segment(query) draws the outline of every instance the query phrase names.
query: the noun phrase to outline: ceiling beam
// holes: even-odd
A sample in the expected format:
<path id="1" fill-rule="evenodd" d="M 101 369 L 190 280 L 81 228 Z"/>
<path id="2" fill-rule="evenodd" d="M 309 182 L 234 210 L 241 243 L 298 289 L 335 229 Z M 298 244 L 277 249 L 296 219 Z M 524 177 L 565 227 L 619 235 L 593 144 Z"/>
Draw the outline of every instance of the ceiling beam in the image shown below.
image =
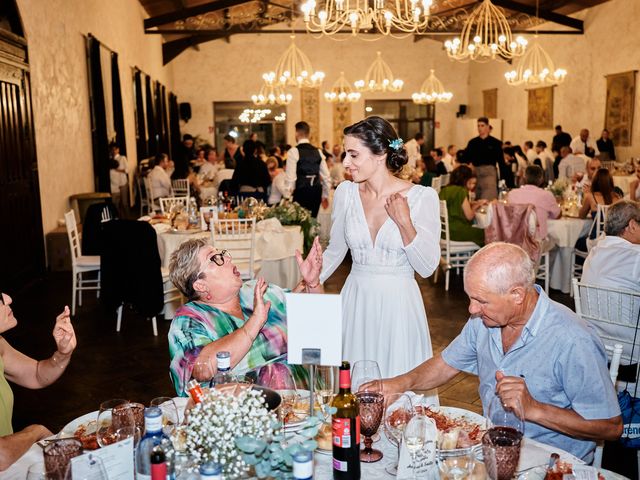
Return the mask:
<path id="1" fill-rule="evenodd" d="M 572 28 L 582 33 L 584 32 L 584 25 L 582 20 L 577 19 L 548 10 L 539 10 L 537 17 L 551 22 Z M 535 18 L 536 16 L 536 6 L 527 5 L 511 0 L 493 0 L 493 3 L 498 6 L 514 11 L 527 14 Z"/>
<path id="2" fill-rule="evenodd" d="M 145 31 L 151 28 L 156 27 L 195 16 L 227 8 L 246 3 L 249 1 L 247 0 L 216 0 L 216 1 L 192 7 L 180 9 L 180 10 L 148 18 L 144 20 L 144 27 Z"/>

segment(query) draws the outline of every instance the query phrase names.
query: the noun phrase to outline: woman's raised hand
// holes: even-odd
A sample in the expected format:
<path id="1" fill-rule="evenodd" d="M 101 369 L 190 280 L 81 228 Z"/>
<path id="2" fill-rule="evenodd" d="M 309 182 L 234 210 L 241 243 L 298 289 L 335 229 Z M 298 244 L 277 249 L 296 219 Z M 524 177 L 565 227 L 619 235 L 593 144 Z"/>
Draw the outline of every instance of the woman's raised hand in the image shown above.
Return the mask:
<path id="1" fill-rule="evenodd" d="M 302 278 L 308 286 L 317 286 L 320 281 L 319 279 L 322 268 L 322 248 L 320 244 L 319 237 L 316 236 L 312 246 L 306 258 L 304 261 L 300 252 L 301 251 L 296 250 L 296 258 Z"/>
<path id="2" fill-rule="evenodd" d="M 264 302 L 264 295 L 266 292 L 268 285 L 264 279 L 260 277 L 257 281 L 255 286 L 254 293 L 254 305 L 253 316 L 259 319 L 262 326 L 266 322 L 271 305 L 270 301 Z"/>
<path id="3" fill-rule="evenodd" d="M 64 355 L 67 355 L 72 353 L 76 347 L 77 343 L 76 336 L 72 325 L 70 321 L 70 311 L 68 306 L 65 306 L 64 310 L 56 319 L 56 323 L 53 330 L 53 336 L 57 347 L 57 351 Z"/>
<path id="4" fill-rule="evenodd" d="M 389 216 L 399 227 L 409 225 L 411 224 L 410 210 L 407 198 L 399 192 L 388 196 L 385 206 L 386 211 Z"/>

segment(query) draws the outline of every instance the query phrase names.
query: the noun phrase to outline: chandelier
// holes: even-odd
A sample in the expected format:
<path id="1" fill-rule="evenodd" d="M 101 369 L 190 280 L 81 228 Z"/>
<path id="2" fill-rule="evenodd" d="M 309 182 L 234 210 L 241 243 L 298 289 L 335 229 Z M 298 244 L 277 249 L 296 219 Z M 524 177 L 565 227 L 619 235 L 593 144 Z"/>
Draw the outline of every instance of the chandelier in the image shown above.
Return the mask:
<path id="1" fill-rule="evenodd" d="M 333 85 L 330 92 L 325 92 L 324 95 L 326 101 L 334 103 L 350 103 L 358 101 L 362 95 L 358 92 L 354 92 L 344 76 L 344 72 L 340 72 L 340 76 Z"/>
<path id="2" fill-rule="evenodd" d="M 306 54 L 295 45 L 295 36 L 291 34 L 291 44 L 278 61 L 275 72 L 270 72 L 266 75 L 273 76 L 275 85 L 281 87 L 287 86 L 304 87 L 318 87 L 322 82 L 325 76 L 324 72 L 318 71 L 314 71 L 310 61 Z"/>
<path id="3" fill-rule="evenodd" d="M 357 80 L 354 85 L 358 92 L 375 92 L 380 91 L 384 92 L 388 91 L 393 92 L 397 92 L 401 91 L 404 83 L 401 79 L 395 79 L 391 70 L 387 63 L 382 58 L 381 53 L 378 50 L 376 58 L 367 71 L 364 80 Z"/>
<path id="4" fill-rule="evenodd" d="M 257 123 L 267 116 L 271 113 L 271 109 L 244 109 L 242 113 L 238 117 L 241 122 L 246 123 Z"/>
<path id="5" fill-rule="evenodd" d="M 306 28 L 308 32 L 332 35 L 345 30 L 351 30 L 352 35 L 357 35 L 361 31 L 369 32 L 374 29 L 385 35 L 391 35 L 392 28 L 408 34 L 427 29 L 429 23 L 432 0 L 402 0 L 388 1 L 389 5 L 385 5 L 385 0 L 320 0 L 320 8 L 315 0 L 307 0 L 301 7 Z"/>
<path id="6" fill-rule="evenodd" d="M 515 86 L 524 84 L 527 85 L 549 85 L 562 83 L 566 77 L 567 71 L 561 68 L 555 69 L 553 62 L 548 54 L 536 40 L 533 41 L 523 57 L 520 60 L 516 69 L 506 72 L 505 77 L 508 84 Z"/>
<path id="7" fill-rule="evenodd" d="M 430 74 L 420 87 L 420 91 L 412 94 L 412 99 L 414 103 L 421 105 L 439 103 L 447 103 L 452 99 L 453 95 L 451 92 L 445 91 L 443 84 L 435 75 L 433 69 L 431 69 Z"/>
<path id="8" fill-rule="evenodd" d="M 484 0 L 481 4 L 471 13 L 462 29 L 461 36 L 445 42 L 445 48 L 450 59 L 462 61 L 472 60 L 482 62 L 492 60 L 499 56 L 505 59 L 510 59 L 523 55 L 528 42 L 521 36 L 514 38 L 505 16 L 501 10 L 492 4 L 490 0 Z"/>
<path id="9" fill-rule="evenodd" d="M 268 105 L 287 105 L 291 102 L 293 97 L 290 93 L 285 93 L 284 89 L 275 83 L 275 72 L 271 72 L 267 74 L 263 74 L 264 83 L 261 88 L 258 94 L 251 96 L 251 99 L 254 104 L 259 106 Z"/>

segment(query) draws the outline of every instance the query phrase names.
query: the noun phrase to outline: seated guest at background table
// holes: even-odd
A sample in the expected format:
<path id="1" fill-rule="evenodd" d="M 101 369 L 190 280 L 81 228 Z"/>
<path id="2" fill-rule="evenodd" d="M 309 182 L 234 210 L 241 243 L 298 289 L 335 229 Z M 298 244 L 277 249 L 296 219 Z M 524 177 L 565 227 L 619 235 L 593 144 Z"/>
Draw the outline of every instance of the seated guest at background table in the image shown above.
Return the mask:
<path id="1" fill-rule="evenodd" d="M 278 163 L 278 168 L 284 168 L 284 159 L 282 155 L 280 147 L 276 145 L 276 146 L 273 147 L 269 149 L 269 155 L 270 157 L 274 157 L 277 159 Z"/>
<path id="2" fill-rule="evenodd" d="M 570 180 L 573 176 L 579 172 L 584 173 L 586 167 L 584 159 L 578 156 L 573 154 L 570 147 L 561 147 L 560 154 L 561 159 L 558 166 L 557 178 Z"/>
<path id="3" fill-rule="evenodd" d="M 267 200 L 266 193 L 268 188 L 271 183 L 271 179 L 266 164 L 257 155 L 257 144 L 249 139 L 243 143 L 244 158 L 240 164 L 235 168 L 232 179 L 235 189 L 242 198 L 251 197 L 261 200 Z"/>
<path id="4" fill-rule="evenodd" d="M 434 177 L 438 176 L 436 169 L 435 161 L 432 156 L 423 156 L 423 165 L 424 163 L 423 173 L 419 181 L 420 184 L 426 187 L 432 186 L 432 181 Z"/>
<path id="5" fill-rule="evenodd" d="M 448 173 L 446 166 L 443 162 L 443 154 L 442 149 L 438 148 L 430 150 L 430 155 L 435 162 L 436 172 L 437 176 L 444 175 Z"/>
<path id="6" fill-rule="evenodd" d="M 220 169 L 224 166 L 219 160 L 215 149 L 212 148 L 205 151 L 205 162 L 201 166 L 198 173 L 202 178 L 212 180 L 219 169 Z"/>
<path id="7" fill-rule="evenodd" d="M 586 165 L 586 174 L 582 176 L 582 180 L 578 180 L 579 174 L 575 174 L 572 178 L 572 182 L 576 182 L 576 186 L 583 188 L 583 193 L 587 193 L 590 189 L 591 184 L 596 172 L 602 167 L 600 159 L 597 157 L 593 158 L 588 158 Z"/>
<path id="8" fill-rule="evenodd" d="M 306 382 L 306 371 L 304 367 L 286 364 L 287 344 L 287 329 L 284 290 L 261 279 L 244 283 L 230 256 L 225 250 L 219 251 L 202 239 L 192 239 L 184 243 L 172 254 L 169 268 L 172 281 L 189 302 L 177 310 L 169 331 L 170 375 L 178 394 L 185 397 L 185 384 L 191 376 L 201 382 L 209 381 L 217 372 L 216 353 L 222 351 L 230 351 L 232 374 L 239 375 L 255 371 L 258 383 L 265 384 L 270 375 L 280 375 L 290 371 L 296 382 Z M 296 256 L 303 280 L 294 291 L 313 293 L 323 293 L 323 288 L 318 278 L 322 267 L 322 250 L 317 237 L 305 261 L 297 251 Z M 201 367 L 194 370 L 196 359 Z"/>
<path id="9" fill-rule="evenodd" d="M 590 133 L 588 129 L 582 129 L 579 135 L 573 138 L 570 144 L 571 149 L 574 154 L 582 154 L 589 155 L 589 149 L 593 150 L 590 156 L 599 155 L 599 151 L 597 147 L 596 142 L 590 137 Z"/>
<path id="10" fill-rule="evenodd" d="M 466 165 L 474 171 L 474 167 L 471 161 L 466 155 L 466 153 L 464 149 L 460 149 L 456 151 L 456 152 L 453 164 L 454 169 L 461 165 Z"/>
<path id="11" fill-rule="evenodd" d="M 511 190 L 508 195 L 508 199 L 509 203 L 518 204 L 534 204 L 538 221 L 537 239 L 545 239 L 547 236 L 547 218 L 555 219 L 561 217 L 561 210 L 556 201 L 554 196 L 551 192 L 541 188 L 544 184 L 544 173 L 541 167 L 535 165 L 531 165 L 526 168 L 524 176 L 524 185 L 520 188 Z"/>
<path id="12" fill-rule="evenodd" d="M 171 178 L 167 171 L 170 165 L 170 161 L 167 154 L 161 153 L 154 158 L 152 168 L 148 175 L 153 193 L 153 199 L 168 197 L 172 195 L 172 189 Z"/>
<path id="13" fill-rule="evenodd" d="M 64 312 L 57 316 L 55 325 L 53 329 L 53 335 L 56 345 L 56 350 L 49 359 L 37 361 L 14 349 L 4 338 L 0 336 L 0 471 L 4 471 L 23 455 L 36 442 L 53 434 L 43 425 L 31 425 L 18 432 L 14 433 L 12 428 L 13 394 L 7 380 L 20 386 L 30 389 L 40 389 L 50 385 L 60 377 L 68 365 L 77 343 L 73 327 L 70 321 L 70 315 L 69 308 L 65 306 Z M 11 308 L 12 300 L 9 295 L 0 292 L 0 333 L 6 332 L 18 324 Z"/>
<path id="14" fill-rule="evenodd" d="M 456 158 L 457 147 L 454 145 L 449 145 L 443 158 L 443 162 L 445 165 L 449 174 L 453 170 L 454 166 L 455 156 Z"/>
<path id="15" fill-rule="evenodd" d="M 274 157 L 269 157 L 266 163 L 271 180 L 271 184 L 268 190 L 269 194 L 267 204 L 272 205 L 278 204 L 282 199 L 286 190 L 285 181 L 286 183 L 286 176 L 284 170 L 278 167 L 278 160 Z"/>
<path id="16" fill-rule="evenodd" d="M 543 168 L 545 176 L 545 184 L 548 184 L 549 181 L 553 182 L 556 178 L 553 167 L 554 163 L 554 159 L 553 155 L 547 148 L 546 142 L 540 140 L 536 144 L 535 151 L 538 159 L 540 159 L 541 167 Z"/>
<path id="17" fill-rule="evenodd" d="M 622 198 L 614 190 L 613 178 L 607 169 L 601 168 L 594 174 L 589 192 L 584 195 L 583 204 L 579 212 L 580 218 L 585 218 L 589 215 L 593 218 L 597 210 L 597 204 L 610 205 Z"/>
<path id="18" fill-rule="evenodd" d="M 477 177 L 470 167 L 462 165 L 453 170 L 448 185 L 442 188 L 439 194 L 440 200 L 446 201 L 449 220 L 450 239 L 454 241 L 470 241 L 475 243 L 480 246 L 484 245 L 484 230 L 477 228 L 472 225 L 476 210 L 489 202 L 485 199 L 472 202 L 469 199 L 469 192 L 474 191 L 477 181 Z"/>
<path id="19" fill-rule="evenodd" d="M 607 129 L 603 129 L 601 136 L 596 142 L 597 149 L 599 150 L 600 154 L 599 156 L 602 161 L 616 161 L 615 148 L 613 142 L 609 137 L 609 132 Z"/>
<path id="20" fill-rule="evenodd" d="M 470 300 L 469 309 L 470 317 L 462 331 L 442 352 L 405 374 L 383 381 L 384 393 L 401 392 L 409 390 L 428 390 L 439 387 L 452 379 L 461 371 L 479 375 L 479 394 L 486 412 L 496 393 L 506 407 L 514 409 L 519 402 L 526 424 L 523 435 L 549 445 L 565 450 L 587 462 L 592 460 L 596 440 L 618 440 L 623 430 L 617 398 L 609 376 L 605 348 L 595 332 L 566 307 L 550 299 L 535 282 L 535 269 L 527 253 L 516 245 L 497 242 L 486 246 L 475 254 L 464 269 L 464 288 Z"/>
<path id="21" fill-rule="evenodd" d="M 630 182 L 630 198 L 637 201 L 640 200 L 640 162 L 635 167 L 635 175 L 636 175 L 634 180 Z"/>

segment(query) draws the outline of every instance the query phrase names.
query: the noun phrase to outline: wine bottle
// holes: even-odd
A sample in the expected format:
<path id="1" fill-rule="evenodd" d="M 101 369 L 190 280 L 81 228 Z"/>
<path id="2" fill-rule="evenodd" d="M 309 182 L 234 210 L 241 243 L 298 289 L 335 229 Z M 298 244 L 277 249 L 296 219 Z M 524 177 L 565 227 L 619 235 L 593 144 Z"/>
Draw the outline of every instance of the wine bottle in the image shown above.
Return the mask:
<path id="1" fill-rule="evenodd" d="M 343 361 L 339 372 L 339 392 L 334 398 L 331 405 L 338 410 L 332 417 L 333 480 L 360 480 L 360 422 L 358 401 L 356 396 L 351 392 L 350 365 L 348 361 Z"/>

